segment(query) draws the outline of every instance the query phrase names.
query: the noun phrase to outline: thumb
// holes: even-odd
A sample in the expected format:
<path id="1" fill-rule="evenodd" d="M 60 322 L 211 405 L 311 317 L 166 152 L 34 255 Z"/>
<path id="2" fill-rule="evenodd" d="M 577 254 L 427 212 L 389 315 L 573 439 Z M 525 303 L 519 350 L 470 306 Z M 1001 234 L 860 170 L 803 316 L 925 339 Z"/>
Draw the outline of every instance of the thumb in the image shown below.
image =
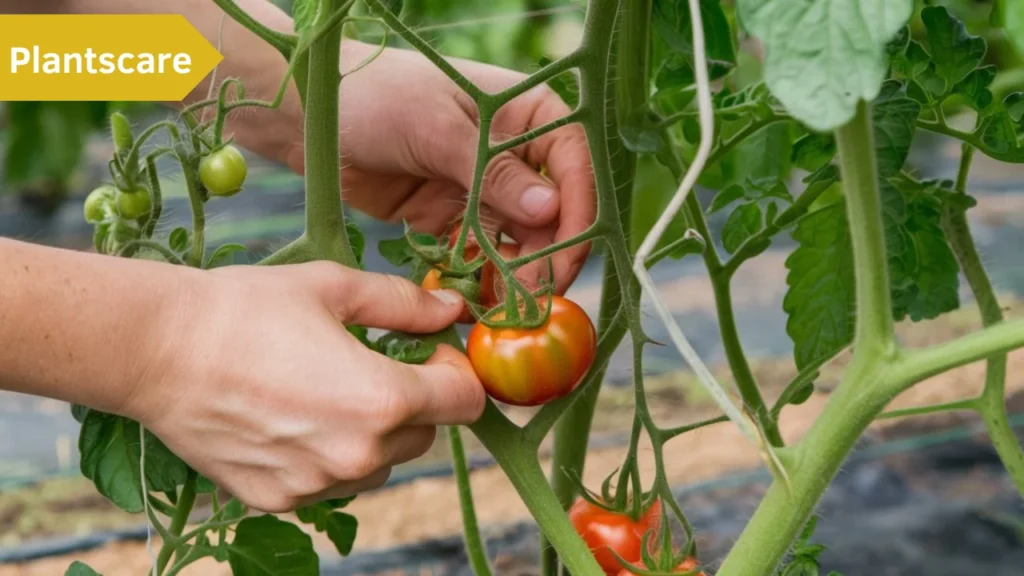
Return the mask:
<path id="1" fill-rule="evenodd" d="M 397 276 L 346 269 L 339 266 L 339 271 L 323 283 L 322 290 L 326 305 L 342 322 L 377 328 L 415 333 L 431 333 L 439 331 L 452 324 L 464 308 L 463 300 L 458 293 L 448 290 L 426 290 L 403 278 Z"/>
<path id="2" fill-rule="evenodd" d="M 483 201 L 515 223 L 534 228 L 545 226 L 555 219 L 559 211 L 559 196 L 552 183 L 543 177 L 539 173 L 520 158 L 511 152 L 505 152 L 496 156 L 488 166 L 482 192 Z"/>

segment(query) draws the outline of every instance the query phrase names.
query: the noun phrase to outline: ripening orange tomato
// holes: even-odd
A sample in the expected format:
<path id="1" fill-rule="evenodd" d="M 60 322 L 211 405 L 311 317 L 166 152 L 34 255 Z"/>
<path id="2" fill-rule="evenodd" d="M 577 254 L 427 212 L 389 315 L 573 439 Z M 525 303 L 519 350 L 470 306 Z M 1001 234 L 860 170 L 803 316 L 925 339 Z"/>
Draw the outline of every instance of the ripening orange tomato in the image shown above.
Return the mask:
<path id="1" fill-rule="evenodd" d="M 567 395 L 577 386 L 589 369 L 596 355 L 597 335 L 593 323 L 581 307 L 567 298 L 552 295 L 550 316 L 544 324 L 535 328 L 490 328 L 478 322 L 472 329 L 467 340 L 467 354 L 487 393 L 501 402 L 521 406 L 536 406 Z M 504 310 L 491 317 L 494 322 L 504 318 Z M 542 308 L 547 306 L 547 299 L 539 299 L 538 303 Z"/>

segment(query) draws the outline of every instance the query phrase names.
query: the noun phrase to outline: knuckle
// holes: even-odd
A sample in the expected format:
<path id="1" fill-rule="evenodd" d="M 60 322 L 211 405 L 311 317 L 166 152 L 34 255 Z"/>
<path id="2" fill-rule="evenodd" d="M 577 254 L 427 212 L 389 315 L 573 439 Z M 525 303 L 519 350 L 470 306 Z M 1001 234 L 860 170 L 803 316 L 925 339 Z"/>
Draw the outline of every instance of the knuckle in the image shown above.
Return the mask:
<path id="1" fill-rule="evenodd" d="M 375 473 L 383 464 L 381 457 L 382 451 L 375 441 L 357 441 L 346 445 L 344 454 L 335 459 L 332 474 L 337 479 L 343 481 L 356 481 L 367 477 Z"/>
<path id="2" fill-rule="evenodd" d="M 383 388 L 381 394 L 379 394 L 374 416 L 375 420 L 383 430 L 389 431 L 399 427 L 417 412 L 415 404 L 406 391 L 408 387 L 396 384 L 392 384 Z"/>
<path id="3" fill-rule="evenodd" d="M 257 498 L 249 501 L 250 505 L 254 508 L 265 512 L 278 514 L 288 512 L 295 509 L 298 505 L 297 500 L 279 491 L 269 491 L 262 494 Z"/>
<path id="4" fill-rule="evenodd" d="M 511 152 L 503 152 L 495 157 L 488 166 L 486 175 L 486 179 L 489 184 L 497 190 L 501 190 L 516 177 L 520 167 L 520 159 Z"/>

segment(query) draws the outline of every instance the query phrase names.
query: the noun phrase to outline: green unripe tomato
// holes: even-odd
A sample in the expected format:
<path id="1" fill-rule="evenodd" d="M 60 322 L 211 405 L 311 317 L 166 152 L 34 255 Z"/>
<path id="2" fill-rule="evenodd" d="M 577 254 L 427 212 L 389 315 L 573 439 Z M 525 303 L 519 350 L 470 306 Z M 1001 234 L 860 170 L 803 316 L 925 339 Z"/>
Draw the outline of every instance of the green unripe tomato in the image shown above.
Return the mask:
<path id="1" fill-rule="evenodd" d="M 118 211 L 122 217 L 130 219 L 136 219 L 141 218 L 149 214 L 152 208 L 152 203 L 149 191 L 141 186 L 132 191 L 119 191 L 117 197 L 117 203 Z"/>
<path id="2" fill-rule="evenodd" d="M 86 197 L 83 209 L 85 220 L 90 223 L 97 223 L 103 221 L 106 217 L 106 208 L 112 205 L 117 194 L 116 188 L 110 185 L 104 185 L 95 189 Z"/>
<path id="3" fill-rule="evenodd" d="M 241 190 L 247 174 L 247 164 L 241 152 L 232 145 L 227 145 L 200 159 L 199 174 L 202 182 L 212 196 L 228 197 L 236 194 Z"/>

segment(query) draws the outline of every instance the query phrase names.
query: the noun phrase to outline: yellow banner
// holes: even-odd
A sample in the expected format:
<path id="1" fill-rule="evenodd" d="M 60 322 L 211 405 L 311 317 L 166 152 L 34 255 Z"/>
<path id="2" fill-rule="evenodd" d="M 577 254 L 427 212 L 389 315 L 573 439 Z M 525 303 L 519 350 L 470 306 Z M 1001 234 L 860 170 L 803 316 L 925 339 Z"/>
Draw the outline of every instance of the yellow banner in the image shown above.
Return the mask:
<path id="1" fill-rule="evenodd" d="M 224 58 L 182 15 L 0 15 L 0 101 L 34 100 L 47 101 L 180 101 L 206 77 Z"/>

